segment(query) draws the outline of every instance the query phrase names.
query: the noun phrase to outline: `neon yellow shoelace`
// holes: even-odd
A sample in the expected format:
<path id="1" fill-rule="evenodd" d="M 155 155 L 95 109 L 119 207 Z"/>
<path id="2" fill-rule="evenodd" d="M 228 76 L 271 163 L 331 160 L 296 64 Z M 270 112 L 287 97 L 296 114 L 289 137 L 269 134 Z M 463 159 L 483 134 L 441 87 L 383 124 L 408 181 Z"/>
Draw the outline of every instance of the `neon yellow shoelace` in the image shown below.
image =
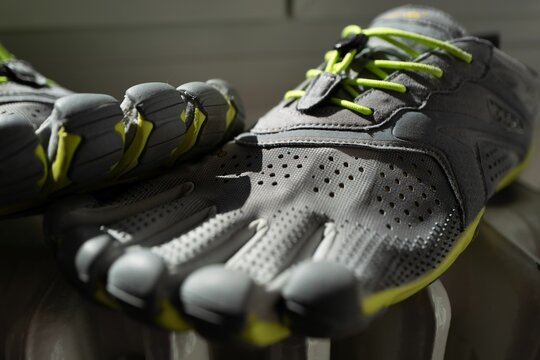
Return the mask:
<path id="1" fill-rule="evenodd" d="M 360 87 L 378 88 L 403 93 L 407 91 L 406 85 L 385 80 L 389 74 L 383 69 L 404 70 L 409 70 L 427 73 L 438 78 L 443 77 L 443 70 L 436 66 L 409 61 L 377 60 L 369 60 L 363 67 L 381 80 L 343 77 L 341 84 L 344 90 L 354 98 L 358 97 L 361 91 Z M 349 25 L 341 33 L 342 38 L 362 34 L 368 37 L 378 37 L 397 47 L 413 58 L 417 58 L 420 54 L 407 45 L 394 38 L 401 38 L 411 40 L 434 49 L 439 48 L 467 63 L 472 62 L 472 55 L 458 47 L 443 41 L 419 34 L 391 28 L 374 28 L 362 30 L 358 25 Z M 325 58 L 326 63 L 324 70 L 316 69 L 307 70 L 306 79 L 311 79 L 324 72 L 336 74 L 343 74 L 349 67 L 360 49 L 352 49 L 343 55 L 337 50 L 332 50 L 326 53 Z M 366 116 L 372 115 L 372 109 L 349 100 L 333 97 L 329 100 L 334 104 Z M 298 99 L 304 96 L 306 90 L 292 90 L 285 93 L 285 99 Z"/>
<path id="2" fill-rule="evenodd" d="M 13 55 L 6 49 L 0 43 L 0 61 L 12 59 L 13 57 Z M 0 76 L 0 83 L 9 81 L 9 79 L 5 76 Z"/>

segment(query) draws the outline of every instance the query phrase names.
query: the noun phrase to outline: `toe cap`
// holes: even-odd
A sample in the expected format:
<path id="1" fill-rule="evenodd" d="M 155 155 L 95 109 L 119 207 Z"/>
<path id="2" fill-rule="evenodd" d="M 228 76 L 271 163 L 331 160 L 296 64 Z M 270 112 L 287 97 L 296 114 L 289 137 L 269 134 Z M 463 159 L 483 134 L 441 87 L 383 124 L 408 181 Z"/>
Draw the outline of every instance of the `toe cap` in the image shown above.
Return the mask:
<path id="1" fill-rule="evenodd" d="M 339 264 L 328 262 L 307 262 L 298 266 L 294 271 L 282 291 L 284 316 L 289 320 L 292 329 L 307 336 L 326 337 L 333 337 L 349 333 L 361 327 L 362 319 L 360 314 L 358 284 L 356 279 L 350 270 Z"/>

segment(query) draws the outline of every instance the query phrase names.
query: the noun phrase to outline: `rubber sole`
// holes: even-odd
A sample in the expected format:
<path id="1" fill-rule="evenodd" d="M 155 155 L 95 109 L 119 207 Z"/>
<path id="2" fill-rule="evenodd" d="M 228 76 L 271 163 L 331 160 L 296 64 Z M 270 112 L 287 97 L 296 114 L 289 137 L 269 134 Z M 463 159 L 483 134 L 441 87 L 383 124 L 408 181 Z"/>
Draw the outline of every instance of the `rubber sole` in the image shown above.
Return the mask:
<path id="1" fill-rule="evenodd" d="M 177 89 L 165 83 L 147 83 L 134 86 L 127 90 L 122 105 L 109 95 L 93 94 L 73 94 L 57 100 L 51 114 L 37 131 L 25 119 L 12 115 L 0 117 L 0 134 L 3 140 L 0 146 L 0 216 L 36 206 L 54 196 L 96 189 L 139 178 L 147 175 L 163 166 L 173 164 L 187 155 L 192 156 L 206 152 L 235 135 L 243 126 L 243 111 L 241 102 L 227 83 L 221 80 L 211 80 L 207 83 L 196 82 L 183 85 Z"/>

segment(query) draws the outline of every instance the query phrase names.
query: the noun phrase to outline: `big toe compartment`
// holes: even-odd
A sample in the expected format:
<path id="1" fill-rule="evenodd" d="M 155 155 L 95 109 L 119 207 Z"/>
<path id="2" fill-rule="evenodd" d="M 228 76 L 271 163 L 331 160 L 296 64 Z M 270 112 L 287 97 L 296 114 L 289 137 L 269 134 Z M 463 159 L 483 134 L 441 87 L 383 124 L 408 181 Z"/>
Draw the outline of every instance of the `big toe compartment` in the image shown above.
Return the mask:
<path id="1" fill-rule="evenodd" d="M 254 284 L 247 274 L 235 270 L 227 269 L 220 265 L 210 265 L 193 272 L 185 281 L 180 290 L 180 296 L 185 312 L 190 318 L 198 331 L 204 335 L 213 339 L 222 340 L 237 336 L 246 322 L 247 308 L 250 293 Z"/>
<path id="2" fill-rule="evenodd" d="M 352 272 L 343 266 L 335 263 L 334 262 L 306 262 L 301 264 L 294 270 L 282 291 L 282 310 L 287 322 L 293 331 L 307 336 L 318 337 L 334 337 L 349 334 L 361 328 L 363 321 L 360 311 L 358 285 L 357 281 Z"/>

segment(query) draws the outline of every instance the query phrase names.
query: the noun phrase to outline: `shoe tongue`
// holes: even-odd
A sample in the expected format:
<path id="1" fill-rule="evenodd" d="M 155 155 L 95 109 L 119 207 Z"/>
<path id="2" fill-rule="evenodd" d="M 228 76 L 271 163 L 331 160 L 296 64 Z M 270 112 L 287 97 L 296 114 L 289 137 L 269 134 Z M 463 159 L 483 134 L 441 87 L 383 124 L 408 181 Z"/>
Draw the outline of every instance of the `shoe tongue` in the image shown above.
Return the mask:
<path id="1" fill-rule="evenodd" d="M 14 57 L 5 47 L 4 48 L 0 42 L 0 62 L 3 61 L 13 59 Z"/>
<path id="2" fill-rule="evenodd" d="M 374 19 L 369 27 L 388 27 L 416 33 L 445 41 L 462 37 L 466 35 L 465 29 L 446 13 L 437 9 L 423 6 L 406 5 L 389 10 L 383 13 Z M 395 52 L 397 48 L 385 41 L 374 37 L 370 39 L 368 45 L 373 48 L 382 49 L 386 48 Z M 430 50 L 429 48 L 413 41 L 406 41 L 399 39 L 420 53 Z"/>

